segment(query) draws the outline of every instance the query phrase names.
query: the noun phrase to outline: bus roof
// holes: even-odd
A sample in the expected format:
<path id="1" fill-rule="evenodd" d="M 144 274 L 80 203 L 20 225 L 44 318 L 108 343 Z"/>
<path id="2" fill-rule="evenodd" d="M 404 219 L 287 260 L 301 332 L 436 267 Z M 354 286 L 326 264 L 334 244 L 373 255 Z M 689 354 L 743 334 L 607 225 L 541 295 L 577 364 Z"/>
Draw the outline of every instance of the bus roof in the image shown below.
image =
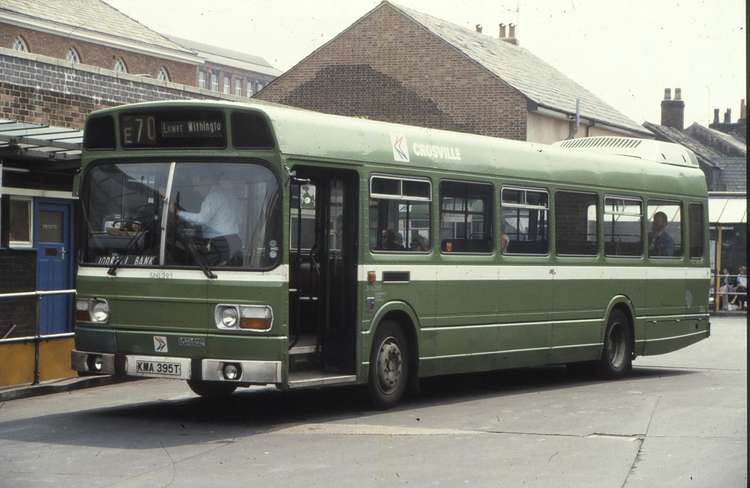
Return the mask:
<path id="1" fill-rule="evenodd" d="M 209 107 L 232 110 L 256 110 L 266 115 L 270 121 L 280 152 L 290 158 L 313 159 L 358 164 L 372 163 L 388 167 L 389 171 L 427 170 L 473 176 L 489 175 L 519 182 L 534 181 L 585 187 L 628 190 L 665 194 L 676 194 L 705 198 L 707 193 L 704 173 L 697 167 L 670 164 L 623 155 L 567 148 L 562 145 L 550 145 L 520 141 L 327 114 L 256 100 L 245 103 L 222 101 L 191 100 L 152 102 L 127 105 L 97 111 L 93 115 L 142 110 L 146 108 Z"/>

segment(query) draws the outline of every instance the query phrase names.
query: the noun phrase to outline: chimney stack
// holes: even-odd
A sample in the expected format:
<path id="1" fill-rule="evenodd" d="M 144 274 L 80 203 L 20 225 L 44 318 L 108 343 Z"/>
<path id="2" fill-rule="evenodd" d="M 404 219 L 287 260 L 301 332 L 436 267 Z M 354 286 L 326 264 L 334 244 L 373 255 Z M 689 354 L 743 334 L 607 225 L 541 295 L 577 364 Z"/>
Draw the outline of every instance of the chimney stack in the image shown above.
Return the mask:
<path id="1" fill-rule="evenodd" d="M 714 111 L 713 124 L 719 124 L 719 115 L 720 111 L 719 108 L 715 108 Z"/>
<path id="2" fill-rule="evenodd" d="M 518 40 L 516 37 L 516 31 L 515 33 L 516 25 L 513 23 L 508 23 L 508 36 L 506 37 L 503 36 L 504 32 L 504 27 L 501 27 L 501 39 L 505 41 L 514 45 L 518 45 Z"/>
<path id="3" fill-rule="evenodd" d="M 684 102 L 681 97 L 681 88 L 675 88 L 675 99 L 671 100 L 671 90 L 667 87 L 664 92 L 664 99 L 661 103 L 661 125 L 681 130 L 684 128 Z"/>
<path id="4" fill-rule="evenodd" d="M 747 112 L 746 101 L 745 99 L 741 99 L 740 114 L 740 120 L 746 120 L 747 116 Z"/>
<path id="5" fill-rule="evenodd" d="M 506 37 L 506 27 L 504 23 L 500 23 L 499 26 L 499 39 L 504 40 Z"/>
<path id="6" fill-rule="evenodd" d="M 726 124 L 731 124 L 731 109 L 729 108 L 727 108 L 724 114 L 724 118 L 723 123 Z"/>
<path id="7" fill-rule="evenodd" d="M 476 24 L 475 28 L 476 32 L 481 34 L 482 32 L 482 25 L 480 24 Z"/>

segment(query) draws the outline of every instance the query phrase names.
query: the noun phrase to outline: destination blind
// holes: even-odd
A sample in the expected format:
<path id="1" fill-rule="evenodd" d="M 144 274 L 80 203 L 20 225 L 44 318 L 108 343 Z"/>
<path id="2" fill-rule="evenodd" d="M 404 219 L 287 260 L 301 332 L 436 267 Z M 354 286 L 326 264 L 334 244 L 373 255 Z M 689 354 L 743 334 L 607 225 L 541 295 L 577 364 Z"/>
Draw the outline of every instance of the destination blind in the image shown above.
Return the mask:
<path id="1" fill-rule="evenodd" d="M 129 113 L 120 115 L 120 131 L 122 146 L 126 148 L 190 147 L 226 147 L 226 133 L 224 112 L 219 111 L 197 110 L 172 110 L 168 111 Z"/>

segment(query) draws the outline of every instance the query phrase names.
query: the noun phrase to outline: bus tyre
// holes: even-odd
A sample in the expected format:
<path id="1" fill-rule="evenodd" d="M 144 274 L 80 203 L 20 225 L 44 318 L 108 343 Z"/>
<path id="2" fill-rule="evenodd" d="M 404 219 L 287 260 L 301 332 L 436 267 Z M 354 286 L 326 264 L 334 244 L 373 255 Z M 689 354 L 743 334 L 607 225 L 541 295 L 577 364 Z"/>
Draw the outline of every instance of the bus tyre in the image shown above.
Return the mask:
<path id="1" fill-rule="evenodd" d="M 606 378 L 614 379 L 622 377 L 630 371 L 632 364 L 632 345 L 629 319 L 621 310 L 614 310 L 610 315 L 607 325 L 604 341 L 604 346 L 600 360 L 598 361 L 597 368 L 600 375 Z"/>
<path id="2" fill-rule="evenodd" d="M 409 377 L 409 362 L 407 341 L 401 328 L 394 322 L 387 320 L 380 323 L 374 338 L 370 357 L 369 380 L 368 386 L 371 399 L 378 408 L 387 409 L 397 404 L 406 389 Z"/>
<path id="3" fill-rule="evenodd" d="M 196 380 L 188 380 L 187 383 L 190 389 L 196 394 L 207 399 L 216 399 L 227 398 L 236 390 L 237 386 L 231 383 L 213 382 L 208 382 Z"/>

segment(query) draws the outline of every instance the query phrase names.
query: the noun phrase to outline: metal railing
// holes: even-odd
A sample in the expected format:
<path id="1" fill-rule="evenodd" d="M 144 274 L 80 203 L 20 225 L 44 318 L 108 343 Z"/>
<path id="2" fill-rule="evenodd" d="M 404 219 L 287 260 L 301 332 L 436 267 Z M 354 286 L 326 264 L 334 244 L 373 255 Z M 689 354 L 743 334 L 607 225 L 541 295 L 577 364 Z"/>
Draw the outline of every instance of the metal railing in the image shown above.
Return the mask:
<path id="1" fill-rule="evenodd" d="M 741 310 L 743 305 L 747 308 L 747 287 L 738 285 L 739 277 L 742 276 L 746 279 L 746 275 L 719 274 L 712 276 L 712 285 L 709 294 L 709 299 L 714 311 L 729 310 Z"/>
<path id="2" fill-rule="evenodd" d="M 33 336 L 29 336 L 13 338 L 8 337 L 16 327 L 15 323 L 0 338 L 0 343 L 33 341 L 35 354 L 34 365 L 34 379 L 32 384 L 39 384 L 40 380 L 40 343 L 42 339 L 47 339 L 61 337 L 73 336 L 72 332 L 68 333 L 41 335 L 40 330 L 41 304 L 43 297 L 55 295 L 76 295 L 76 289 L 65 289 L 63 290 L 41 290 L 25 292 L 16 292 L 0 294 L 0 300 L 16 298 L 37 297 L 36 308 L 36 316 Z"/>

